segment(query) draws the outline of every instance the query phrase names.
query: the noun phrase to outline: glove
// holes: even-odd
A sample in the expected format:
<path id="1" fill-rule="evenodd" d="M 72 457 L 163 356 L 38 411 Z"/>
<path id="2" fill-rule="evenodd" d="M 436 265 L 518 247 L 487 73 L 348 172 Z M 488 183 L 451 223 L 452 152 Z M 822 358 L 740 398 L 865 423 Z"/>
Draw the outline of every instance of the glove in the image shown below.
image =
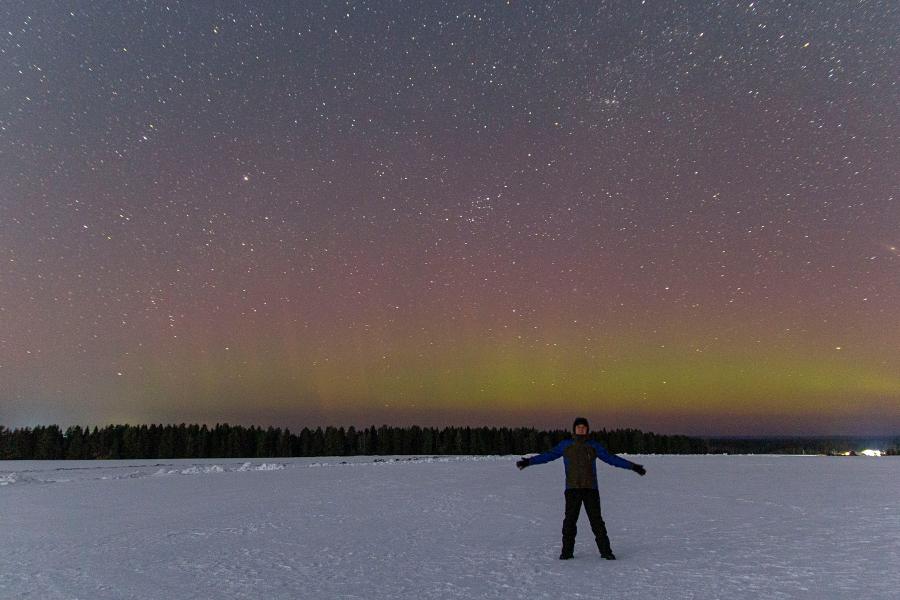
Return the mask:
<path id="1" fill-rule="evenodd" d="M 644 476 L 646 474 L 646 470 L 642 465 L 638 464 L 633 464 L 631 468 L 634 472 L 638 473 L 640 476 Z"/>
<path id="2" fill-rule="evenodd" d="M 522 459 L 516 462 L 516 466 L 521 470 L 530 465 L 529 459 L 525 458 L 522 458 Z"/>

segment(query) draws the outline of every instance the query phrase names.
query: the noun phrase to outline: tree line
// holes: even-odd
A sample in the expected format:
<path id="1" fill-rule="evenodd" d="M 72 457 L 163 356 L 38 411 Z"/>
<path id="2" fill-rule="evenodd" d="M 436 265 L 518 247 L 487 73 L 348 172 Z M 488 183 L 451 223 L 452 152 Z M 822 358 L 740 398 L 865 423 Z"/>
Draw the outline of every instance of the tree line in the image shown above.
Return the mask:
<path id="1" fill-rule="evenodd" d="M 328 427 L 304 428 L 297 432 L 279 428 L 220 424 L 212 426 L 183 423 L 179 425 L 110 425 L 103 427 L 70 426 L 64 431 L 57 425 L 10 429 L 0 426 L 0 460 L 33 459 L 39 460 L 86 459 L 263 458 L 282 457 L 374 455 L 495 455 L 522 454 L 545 451 L 570 435 L 566 430 L 541 431 L 534 428 L 482 427 L 398 427 L 388 426 L 361 428 Z M 592 437 L 614 453 L 694 454 L 708 452 L 707 443 L 700 439 L 681 435 L 661 435 L 634 429 L 601 430 L 590 433 Z"/>
<path id="2" fill-rule="evenodd" d="M 47 460 L 76 459 L 270 458 L 281 457 L 374 455 L 493 455 L 522 454 L 545 451 L 570 435 L 567 430 L 538 430 L 534 428 L 480 427 L 396 427 L 388 426 L 361 428 L 327 427 L 303 428 L 298 432 L 280 428 L 218 424 L 212 426 L 183 423 L 179 425 L 115 425 L 87 427 L 73 426 L 63 430 L 57 425 L 10 429 L 0 426 L 0 460 L 27 459 Z M 890 455 L 900 455 L 900 438 L 865 439 L 846 437 L 768 438 L 700 438 L 681 435 L 662 435 L 635 429 L 601 430 L 590 435 L 614 453 L 645 454 L 830 454 L 872 447 L 883 449 Z"/>

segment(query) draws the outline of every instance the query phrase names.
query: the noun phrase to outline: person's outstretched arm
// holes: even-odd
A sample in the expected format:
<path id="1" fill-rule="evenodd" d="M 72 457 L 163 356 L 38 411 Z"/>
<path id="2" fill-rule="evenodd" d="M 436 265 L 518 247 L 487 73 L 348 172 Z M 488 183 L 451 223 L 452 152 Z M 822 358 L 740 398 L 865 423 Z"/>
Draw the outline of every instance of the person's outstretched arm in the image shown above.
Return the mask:
<path id="1" fill-rule="evenodd" d="M 554 447 L 547 451 L 531 458 L 524 458 L 516 462 L 516 466 L 520 469 L 533 465 L 546 463 L 557 459 L 561 457 L 566 447 L 571 444 L 571 440 L 564 440 Z"/>
<path id="2" fill-rule="evenodd" d="M 634 471 L 642 476 L 647 472 L 643 466 L 625 459 L 615 454 L 611 453 L 602 445 L 592 440 L 589 443 L 594 447 L 597 453 L 597 457 L 604 462 L 613 466 Z"/>

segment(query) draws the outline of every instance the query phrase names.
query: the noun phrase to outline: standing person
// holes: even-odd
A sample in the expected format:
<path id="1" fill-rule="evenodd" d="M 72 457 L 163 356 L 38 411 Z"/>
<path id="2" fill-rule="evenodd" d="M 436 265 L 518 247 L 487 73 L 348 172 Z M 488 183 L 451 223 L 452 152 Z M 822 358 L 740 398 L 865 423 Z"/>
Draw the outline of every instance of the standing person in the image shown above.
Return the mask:
<path id="1" fill-rule="evenodd" d="M 520 469 L 533 465 L 546 463 L 563 457 L 566 477 L 565 502 L 565 514 L 562 531 L 562 551 L 559 558 L 564 560 L 573 558 L 574 546 L 581 504 L 584 503 L 601 557 L 608 560 L 615 560 L 602 516 L 597 481 L 595 459 L 599 459 L 611 465 L 622 468 L 632 470 L 642 476 L 646 473 L 644 467 L 608 452 L 599 442 L 588 439 L 589 425 L 586 418 L 580 417 L 573 421 L 573 438 L 564 440 L 552 449 L 533 457 L 520 459 L 515 465 Z"/>

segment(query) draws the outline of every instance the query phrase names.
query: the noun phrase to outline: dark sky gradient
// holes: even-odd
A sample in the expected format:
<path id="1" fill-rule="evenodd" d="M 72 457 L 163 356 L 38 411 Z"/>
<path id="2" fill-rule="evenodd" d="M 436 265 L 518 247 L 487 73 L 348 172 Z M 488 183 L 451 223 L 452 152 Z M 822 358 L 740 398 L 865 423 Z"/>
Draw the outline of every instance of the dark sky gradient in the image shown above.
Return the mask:
<path id="1" fill-rule="evenodd" d="M 538 3 L 310 2 L 7 2 L 0 11 L 0 424 L 217 421 L 280 425 L 397 423 L 567 426 L 577 412 L 595 425 L 707 434 L 895 433 L 900 430 L 900 70 L 900 6 L 895 2 L 542 2 Z"/>

